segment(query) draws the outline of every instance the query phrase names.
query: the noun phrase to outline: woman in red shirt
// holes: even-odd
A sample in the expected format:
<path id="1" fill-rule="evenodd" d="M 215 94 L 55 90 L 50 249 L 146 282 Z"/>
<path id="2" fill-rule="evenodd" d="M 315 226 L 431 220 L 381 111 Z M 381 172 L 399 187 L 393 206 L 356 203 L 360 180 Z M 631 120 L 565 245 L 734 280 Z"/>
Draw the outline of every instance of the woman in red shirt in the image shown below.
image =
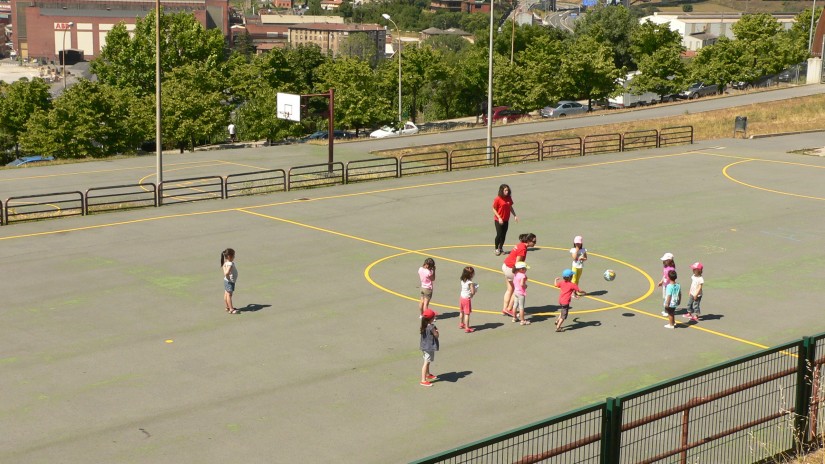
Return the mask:
<path id="1" fill-rule="evenodd" d="M 496 231 L 496 235 L 494 245 L 494 252 L 497 257 L 502 254 L 511 215 L 518 223 L 518 218 L 513 207 L 513 202 L 509 185 L 505 184 L 501 184 L 499 188 L 498 194 L 494 200 L 492 205 L 494 213 L 494 223 Z"/>
<path id="2" fill-rule="evenodd" d="M 502 271 L 505 277 L 505 282 L 507 287 L 503 299 L 503 306 L 502 313 L 507 316 L 513 317 L 513 299 L 514 287 L 513 280 L 514 276 L 513 269 L 516 263 L 520 261 L 526 261 L 527 249 L 536 245 L 537 241 L 536 235 L 531 233 L 526 233 L 519 236 L 519 242 L 508 255 L 502 266 Z"/>

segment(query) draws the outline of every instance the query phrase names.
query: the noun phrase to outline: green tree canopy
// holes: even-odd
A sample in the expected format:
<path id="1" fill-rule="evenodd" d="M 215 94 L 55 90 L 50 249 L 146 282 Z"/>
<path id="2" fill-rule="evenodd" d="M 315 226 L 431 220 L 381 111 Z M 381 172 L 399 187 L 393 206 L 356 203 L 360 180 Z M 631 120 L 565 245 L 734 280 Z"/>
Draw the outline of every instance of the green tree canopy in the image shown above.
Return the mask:
<path id="1" fill-rule="evenodd" d="M 17 144 L 20 136 L 26 129 L 26 125 L 31 116 L 38 110 L 48 111 L 52 103 L 49 86 L 43 79 L 37 78 L 31 79 L 23 78 L 10 84 L 0 82 L 0 125 L 0 131 L 6 135 L 10 144 Z"/>
<path id="2" fill-rule="evenodd" d="M 106 45 L 102 49 L 99 57 L 91 62 L 90 69 L 101 82 L 115 86 L 135 88 L 141 94 L 154 93 L 155 83 L 155 20 L 154 11 L 150 11 L 145 17 L 137 19 L 134 30 L 130 35 L 124 23 L 117 24 L 107 35 Z M 224 37 L 219 29 L 206 30 L 191 14 L 182 12 L 161 15 L 161 69 L 164 74 L 183 65 L 196 63 L 201 70 L 216 69 L 224 59 Z"/>
<path id="3" fill-rule="evenodd" d="M 638 26 L 637 18 L 626 8 L 620 5 L 616 6 L 604 6 L 598 5 L 576 22 L 575 33 L 576 37 L 588 36 L 603 44 L 611 47 L 614 66 L 620 68 L 635 69 L 630 50 L 631 44 L 631 37 Z"/>

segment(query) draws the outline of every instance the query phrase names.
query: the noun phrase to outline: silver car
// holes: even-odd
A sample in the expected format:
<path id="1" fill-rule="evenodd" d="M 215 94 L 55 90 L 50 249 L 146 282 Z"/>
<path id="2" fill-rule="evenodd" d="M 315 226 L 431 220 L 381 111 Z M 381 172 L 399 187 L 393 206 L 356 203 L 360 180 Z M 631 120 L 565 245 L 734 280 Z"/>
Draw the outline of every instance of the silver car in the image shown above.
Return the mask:
<path id="1" fill-rule="evenodd" d="M 549 106 L 545 107 L 540 110 L 540 115 L 544 118 L 563 117 L 573 115 L 586 113 L 590 108 L 575 101 L 561 101 L 555 106 Z"/>

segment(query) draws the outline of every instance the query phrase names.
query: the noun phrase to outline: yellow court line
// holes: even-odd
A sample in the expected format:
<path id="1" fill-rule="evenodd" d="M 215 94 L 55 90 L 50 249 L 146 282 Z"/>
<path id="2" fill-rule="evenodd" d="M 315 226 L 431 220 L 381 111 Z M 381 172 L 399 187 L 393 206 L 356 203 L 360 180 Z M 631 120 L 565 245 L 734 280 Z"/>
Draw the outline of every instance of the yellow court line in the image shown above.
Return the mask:
<path id="1" fill-rule="evenodd" d="M 416 254 L 424 256 L 435 256 L 441 260 L 464 265 L 465 262 L 430 254 L 422 253 L 430 249 L 418 250 L 412 250 L 364 238 L 287 219 L 246 210 L 240 207 L 237 211 L 301 227 L 347 238 L 403 252 L 402 254 Z M 636 313 L 664 320 L 665 318 L 658 314 L 654 314 L 628 306 L 637 303 L 647 298 L 653 291 L 652 287 L 644 296 L 625 304 L 618 304 L 594 297 L 589 297 L 601 302 L 614 305 L 618 308 L 623 308 Z M 760 348 L 766 349 L 768 346 L 763 345 L 717 331 L 706 329 L 694 324 L 695 325 L 684 325 L 689 329 L 699 330 L 711 334 Z M 370 278 L 365 269 L 365 276 L 370 283 L 379 288 L 384 288 Z M 389 293 L 406 299 L 410 297 L 385 289 Z M 433 304 L 433 306 L 455 309 L 455 307 L 439 304 Z M 652 278 L 639 269 L 644 274 L 652 285 Z M 491 270 L 490 268 L 479 266 L 480 269 Z M 638 268 L 628 263 L 624 263 L 633 268 Z M 493 315 L 498 312 L 488 311 Z M 468 247 L 465 245 L 457 247 Z"/>
<path id="2" fill-rule="evenodd" d="M 741 164 L 754 161 L 764 161 L 751 159 L 749 160 L 744 160 L 732 163 L 725 166 L 722 171 L 723 175 L 730 180 L 736 183 L 753 189 L 784 195 L 800 198 L 819 200 L 825 200 L 825 198 L 805 195 L 798 194 L 761 187 L 743 182 L 731 176 L 728 172 L 729 168 Z M 795 163 L 787 163 L 790 164 L 795 164 L 804 166 L 806 165 Z M 823 168 L 820 166 L 810 166 L 814 167 Z"/>
<path id="3" fill-rule="evenodd" d="M 483 270 L 503 275 L 501 269 L 495 269 L 469 262 L 452 260 L 443 256 L 424 252 L 430 252 L 434 250 L 465 248 L 485 248 L 490 245 L 454 245 L 450 246 L 435 247 L 416 250 L 409 250 L 379 259 L 368 265 L 364 272 L 365 278 L 374 286 L 388 293 L 417 302 L 417 299 L 393 291 L 379 284 L 371 277 L 370 272 L 375 266 L 385 261 L 409 254 L 417 254 L 422 256 L 433 257 L 443 261 L 453 262 L 465 266 L 469 265 L 478 270 Z M 606 307 L 587 310 L 571 311 L 572 314 L 583 314 L 601 312 L 618 308 L 630 309 L 626 306 L 645 300 L 654 290 L 654 281 L 649 275 L 639 268 L 630 264 L 617 259 L 594 253 L 589 253 L 589 255 L 606 259 L 630 268 L 636 271 L 648 281 L 649 287 L 647 292 L 635 300 L 625 303 L 615 303 L 589 295 L 584 297 L 609 305 Z M 530 279 L 531 284 L 557 289 L 555 285 L 538 280 Z M 567 252 L 568 248 L 550 247 L 534 247 L 538 250 L 547 249 Z M 451 309 L 458 309 L 454 306 L 433 303 L 433 306 Z M 498 311 L 474 309 L 474 311 L 493 314 Z M 532 313 L 538 315 L 547 315 L 552 313 Z"/>

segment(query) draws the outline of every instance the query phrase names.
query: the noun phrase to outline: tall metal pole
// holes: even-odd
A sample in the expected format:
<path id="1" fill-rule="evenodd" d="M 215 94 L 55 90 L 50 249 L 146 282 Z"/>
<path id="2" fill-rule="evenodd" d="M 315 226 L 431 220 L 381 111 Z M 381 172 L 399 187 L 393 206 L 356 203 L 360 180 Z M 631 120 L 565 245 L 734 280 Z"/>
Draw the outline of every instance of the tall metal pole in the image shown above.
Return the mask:
<path id="1" fill-rule="evenodd" d="M 156 73 L 155 85 L 156 97 L 156 177 L 158 189 L 163 181 L 162 170 L 162 154 L 161 97 L 161 5 L 160 0 L 156 0 L 155 22 L 156 36 L 156 46 L 155 53 L 156 65 L 155 69 Z"/>
<path id="2" fill-rule="evenodd" d="M 518 14 L 518 8 L 514 13 L 514 18 L 513 16 L 512 21 L 511 43 L 511 48 L 510 63 L 511 67 L 513 65 L 514 47 L 515 28 L 515 24 L 516 18 Z"/>
<path id="3" fill-rule="evenodd" d="M 814 28 L 814 20 L 815 16 L 816 0 L 813 0 L 812 13 L 810 29 L 809 34 L 809 46 L 808 44 L 809 56 L 812 52 L 812 43 Z M 825 55 L 825 53 L 822 54 Z"/>
<path id="4" fill-rule="evenodd" d="M 63 88 L 65 92 L 66 86 L 66 32 L 74 26 L 74 22 L 69 22 L 63 31 L 62 57 L 62 72 Z"/>
<path id="5" fill-rule="evenodd" d="M 492 124 L 493 114 L 492 116 L 493 101 L 492 97 L 493 91 L 493 46 L 494 24 L 494 0 L 490 0 L 490 8 L 489 51 L 488 74 L 487 126 L 487 137 L 486 141 L 487 147 L 487 160 L 489 161 L 493 159 L 492 138 Z"/>
<path id="6" fill-rule="evenodd" d="M 389 14 L 383 13 L 382 17 L 392 23 L 396 30 L 396 34 L 398 37 L 398 105 L 398 120 L 400 124 L 402 120 L 402 65 L 401 60 L 402 44 L 401 40 L 400 31 L 397 24 L 392 20 Z"/>

